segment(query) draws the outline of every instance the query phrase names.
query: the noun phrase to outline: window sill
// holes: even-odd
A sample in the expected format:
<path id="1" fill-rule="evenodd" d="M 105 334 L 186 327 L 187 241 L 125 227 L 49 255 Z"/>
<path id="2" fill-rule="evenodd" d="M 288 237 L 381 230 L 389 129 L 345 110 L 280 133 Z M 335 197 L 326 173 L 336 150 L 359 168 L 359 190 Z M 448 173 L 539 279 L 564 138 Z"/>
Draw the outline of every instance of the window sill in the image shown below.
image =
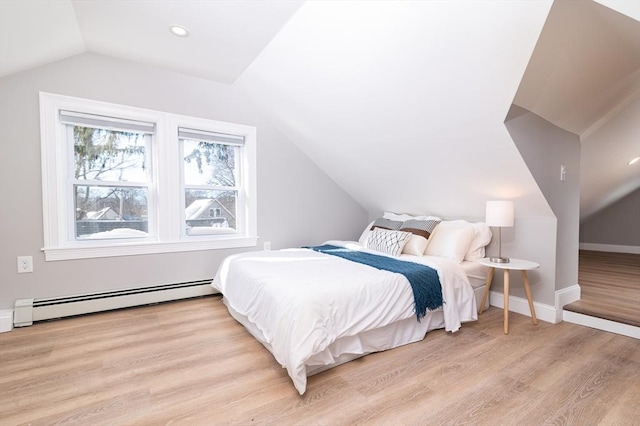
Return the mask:
<path id="1" fill-rule="evenodd" d="M 45 255 L 45 261 L 54 261 L 95 258 L 139 255 L 180 252 L 205 250 L 228 249 L 246 247 L 257 247 L 257 237 L 234 237 L 230 238 L 212 240 L 165 242 L 125 242 L 107 245 L 99 245 L 68 247 L 47 247 L 42 249 Z"/>

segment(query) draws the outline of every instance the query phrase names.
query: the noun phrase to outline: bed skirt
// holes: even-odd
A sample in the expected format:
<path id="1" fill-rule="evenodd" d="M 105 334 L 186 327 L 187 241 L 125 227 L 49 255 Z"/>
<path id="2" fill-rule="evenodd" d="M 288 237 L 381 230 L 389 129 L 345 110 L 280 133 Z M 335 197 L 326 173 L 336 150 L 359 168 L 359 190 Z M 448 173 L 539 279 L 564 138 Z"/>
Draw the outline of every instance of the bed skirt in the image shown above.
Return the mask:
<path id="1" fill-rule="evenodd" d="M 425 317 L 419 322 L 413 317 L 398 321 L 376 329 L 366 331 L 358 335 L 341 337 L 331 344 L 323 351 L 314 355 L 305 363 L 307 376 L 313 375 L 368 354 L 394 348 L 423 340 L 427 332 L 445 327 L 443 309 L 433 311 L 429 311 Z M 272 348 L 259 328 L 245 316 L 239 313 L 227 304 L 223 296 L 223 302 L 234 319 L 244 326 L 249 332 L 272 353 Z"/>

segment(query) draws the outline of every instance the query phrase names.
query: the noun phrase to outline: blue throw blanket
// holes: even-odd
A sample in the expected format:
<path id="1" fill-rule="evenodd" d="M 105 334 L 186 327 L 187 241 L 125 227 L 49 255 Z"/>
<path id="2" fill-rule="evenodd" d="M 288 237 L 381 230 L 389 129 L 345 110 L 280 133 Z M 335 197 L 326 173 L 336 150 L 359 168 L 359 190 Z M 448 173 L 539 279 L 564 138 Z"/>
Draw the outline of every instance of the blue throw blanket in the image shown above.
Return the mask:
<path id="1" fill-rule="evenodd" d="M 320 245 L 322 246 L 305 247 L 315 251 L 336 256 L 376 268 L 402 274 L 407 278 L 412 288 L 414 297 L 415 311 L 418 321 L 426 315 L 427 309 L 434 310 L 442 307 L 443 303 L 441 284 L 437 272 L 432 268 L 425 265 L 399 260 L 392 258 L 354 250 L 332 245 Z"/>

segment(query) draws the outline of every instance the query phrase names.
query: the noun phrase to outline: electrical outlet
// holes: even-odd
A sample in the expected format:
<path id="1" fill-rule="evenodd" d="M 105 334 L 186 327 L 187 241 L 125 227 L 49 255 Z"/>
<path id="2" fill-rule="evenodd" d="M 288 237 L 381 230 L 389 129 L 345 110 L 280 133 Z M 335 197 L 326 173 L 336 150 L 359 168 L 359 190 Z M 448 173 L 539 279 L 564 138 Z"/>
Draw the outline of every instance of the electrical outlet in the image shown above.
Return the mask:
<path id="1" fill-rule="evenodd" d="M 271 250 L 271 242 L 269 241 L 265 241 L 264 244 L 264 250 L 266 251 Z"/>
<path id="2" fill-rule="evenodd" d="M 17 272 L 20 273 L 29 273 L 33 272 L 33 260 L 32 256 L 18 256 L 17 259 Z"/>

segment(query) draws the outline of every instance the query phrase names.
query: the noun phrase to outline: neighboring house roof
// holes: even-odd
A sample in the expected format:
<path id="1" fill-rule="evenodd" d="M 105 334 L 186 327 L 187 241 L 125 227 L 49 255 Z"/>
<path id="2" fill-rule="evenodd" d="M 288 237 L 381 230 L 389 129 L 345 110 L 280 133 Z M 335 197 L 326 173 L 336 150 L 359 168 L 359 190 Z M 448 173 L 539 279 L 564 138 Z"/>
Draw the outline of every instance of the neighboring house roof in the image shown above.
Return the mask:
<path id="1" fill-rule="evenodd" d="M 208 210 L 215 200 L 211 199 L 199 199 L 191 203 L 185 210 L 185 215 L 187 220 L 192 220 L 197 219 L 204 213 L 208 211 Z"/>
<path id="2" fill-rule="evenodd" d="M 98 211 L 91 211 L 86 213 L 86 219 L 95 220 L 109 220 L 118 219 L 119 215 L 110 207 L 106 207 Z"/>
<path id="3" fill-rule="evenodd" d="M 200 199 L 191 203 L 185 210 L 186 220 L 194 220 L 199 218 L 211 208 L 215 204 L 215 208 L 219 207 L 225 212 L 227 217 L 233 218 L 236 216 L 217 199 Z"/>

